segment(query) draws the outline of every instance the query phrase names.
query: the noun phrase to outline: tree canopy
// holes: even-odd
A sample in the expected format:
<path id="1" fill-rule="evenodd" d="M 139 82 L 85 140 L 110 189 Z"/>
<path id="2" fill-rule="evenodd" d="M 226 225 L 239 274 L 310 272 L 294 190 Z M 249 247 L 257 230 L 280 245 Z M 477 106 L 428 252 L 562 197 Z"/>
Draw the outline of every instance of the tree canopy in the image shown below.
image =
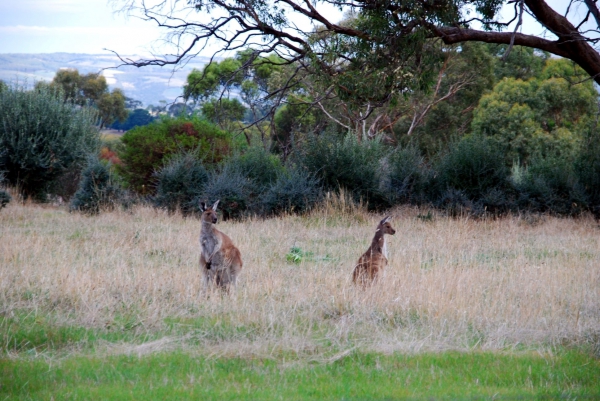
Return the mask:
<path id="1" fill-rule="evenodd" d="M 50 83 L 38 82 L 35 86 L 39 89 L 45 85 L 63 92 L 65 101 L 69 101 L 82 106 L 89 104 L 97 109 L 100 119 L 100 126 L 107 126 L 116 121 L 126 121 L 128 114 L 126 108 L 126 98 L 122 91 L 118 88 L 110 91 L 107 83 L 105 77 L 97 73 L 80 74 L 78 70 L 74 69 L 59 69 Z"/>
<path id="2" fill-rule="evenodd" d="M 384 72 L 383 76 L 395 75 L 394 80 L 400 87 L 414 79 L 428 39 L 437 38 L 448 44 L 471 42 L 481 42 L 531 47 L 572 60 L 600 84 L 600 55 L 595 47 L 599 39 L 600 13 L 594 0 L 569 0 L 566 15 L 561 15 L 544 0 L 355 0 L 175 0 L 150 5 L 146 0 L 120 0 L 129 12 L 156 23 L 167 30 L 170 40 L 177 45 L 177 53 L 168 57 L 125 62 L 138 66 L 177 64 L 195 56 L 209 45 L 217 45 L 218 52 L 226 53 L 250 46 L 262 54 L 276 53 L 291 62 L 301 62 L 304 66 L 335 76 L 342 76 L 344 71 L 365 63 Z M 524 13 L 532 16 L 545 30 L 544 34 L 534 35 L 520 32 Z M 333 8 L 351 17 L 338 21 L 331 19 Z M 405 78 L 398 83 L 398 77 Z"/>

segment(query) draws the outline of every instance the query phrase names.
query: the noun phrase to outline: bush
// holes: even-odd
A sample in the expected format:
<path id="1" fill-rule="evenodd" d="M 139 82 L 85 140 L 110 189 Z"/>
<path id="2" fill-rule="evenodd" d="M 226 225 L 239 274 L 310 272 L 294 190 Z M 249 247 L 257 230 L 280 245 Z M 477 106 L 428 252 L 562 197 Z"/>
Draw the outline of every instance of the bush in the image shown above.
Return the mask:
<path id="1" fill-rule="evenodd" d="M 427 184 L 430 179 L 430 171 L 425 161 L 418 148 L 414 146 L 409 146 L 404 148 L 400 147 L 393 151 L 386 160 L 386 169 L 389 173 L 383 182 L 383 186 L 387 199 L 390 204 L 406 203 L 422 203 L 426 198 Z"/>
<path id="2" fill-rule="evenodd" d="M 0 189 L 0 210 L 6 206 L 11 200 L 12 199 L 10 195 L 6 190 L 2 189 Z"/>
<path id="3" fill-rule="evenodd" d="M 294 166 L 287 170 L 280 171 L 276 180 L 265 192 L 261 197 L 260 202 L 260 208 L 261 212 L 267 215 L 285 212 L 304 212 L 314 205 L 321 198 L 321 193 L 318 180 L 312 175 L 305 170 Z"/>
<path id="4" fill-rule="evenodd" d="M 594 127 L 587 135 L 579 152 L 575 160 L 575 170 L 579 183 L 585 191 L 587 196 L 588 206 L 591 211 L 597 219 L 600 219 L 600 136 Z"/>
<path id="5" fill-rule="evenodd" d="M 81 173 L 82 177 L 77 191 L 71 200 L 70 209 L 90 214 L 96 214 L 100 212 L 101 208 L 105 207 L 112 208 L 123 196 L 122 190 L 116 183 L 110 171 L 110 164 L 102 161 L 93 156 L 88 158 L 88 164 Z"/>
<path id="6" fill-rule="evenodd" d="M 118 170 L 133 189 L 141 194 L 152 194 L 156 187 L 152 183 L 154 172 L 160 169 L 168 159 L 177 153 L 185 151 L 194 151 L 197 157 L 209 164 L 216 164 L 229 154 L 234 144 L 232 135 L 220 130 L 213 125 L 195 116 L 190 118 L 182 117 L 175 118 L 165 117 L 148 125 L 135 127 L 122 136 L 123 148 L 119 156 L 124 166 L 118 166 Z"/>
<path id="7" fill-rule="evenodd" d="M 200 160 L 196 158 L 193 153 L 183 153 L 175 156 L 161 169 L 155 173 L 156 183 L 156 195 L 153 199 L 153 202 L 156 207 L 165 208 L 172 213 L 178 209 L 186 216 L 198 211 L 198 198 L 202 193 L 209 177 L 208 173 Z"/>
<path id="8" fill-rule="evenodd" d="M 442 200 L 448 198 L 448 190 L 457 190 L 470 202 L 481 202 L 492 193 L 506 190 L 507 186 L 508 170 L 505 164 L 504 153 L 490 140 L 482 136 L 470 136 L 462 139 L 453 145 L 447 153 L 442 155 L 436 166 L 437 176 L 435 180 L 437 191 Z M 452 195 L 453 199 L 458 197 Z"/>
<path id="9" fill-rule="evenodd" d="M 587 197 L 583 186 L 579 182 L 572 163 L 567 159 L 542 158 L 533 160 L 531 165 L 524 171 L 520 180 L 513 179 L 513 183 L 519 195 L 518 206 L 523 209 L 536 212 L 552 212 L 565 215 L 578 215 L 587 207 Z"/>
<path id="10" fill-rule="evenodd" d="M 319 179 L 325 190 L 330 191 L 336 191 L 341 187 L 351 193 L 355 201 L 363 200 L 368 203 L 370 207 L 379 207 L 388 205 L 380 188 L 380 181 L 382 177 L 382 161 L 387 152 L 385 145 L 376 140 L 366 140 L 359 142 L 355 136 L 348 134 L 341 140 L 327 135 L 310 139 L 304 145 L 300 155 L 296 159 L 298 163 L 305 167 L 307 171 Z"/>
<path id="11" fill-rule="evenodd" d="M 279 157 L 273 154 L 261 147 L 253 147 L 248 149 L 242 154 L 237 154 L 232 157 L 226 162 L 231 169 L 247 177 L 256 187 L 256 191 L 260 192 L 268 187 L 276 181 L 279 175 L 284 169 Z"/>
<path id="12" fill-rule="evenodd" d="M 224 219 L 240 218 L 247 210 L 249 205 L 252 186 L 251 181 L 245 176 L 228 164 L 225 164 L 221 171 L 213 171 L 209 173 L 209 177 L 202 195 L 194 202 L 197 206 L 199 199 L 210 203 L 220 199 L 219 208 L 223 213 Z"/>
<path id="13" fill-rule="evenodd" d="M 45 199 L 51 183 L 73 166 L 85 162 L 86 155 L 97 151 L 100 138 L 98 130 L 95 125 L 97 118 L 95 112 L 87 108 L 77 108 L 64 100 L 60 94 L 42 85 L 39 90 L 27 91 L 19 87 L 12 87 L 0 92 L 0 149 L 4 150 L 0 156 L 0 163 L 6 171 L 6 178 L 11 185 L 20 188 L 24 196 Z"/>

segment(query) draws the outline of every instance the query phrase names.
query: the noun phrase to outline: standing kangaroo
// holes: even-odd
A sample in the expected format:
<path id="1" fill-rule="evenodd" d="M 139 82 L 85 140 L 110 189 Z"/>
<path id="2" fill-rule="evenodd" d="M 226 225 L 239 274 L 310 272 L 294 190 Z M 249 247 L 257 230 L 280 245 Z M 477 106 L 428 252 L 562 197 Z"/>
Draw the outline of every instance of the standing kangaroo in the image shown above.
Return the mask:
<path id="1" fill-rule="evenodd" d="M 201 247 L 200 266 L 203 275 L 205 291 L 208 287 L 209 283 L 215 283 L 219 288 L 228 289 L 231 285 L 235 286 L 237 276 L 241 270 L 243 265 L 240 252 L 229 237 L 220 231 L 213 225 L 217 223 L 217 208 L 219 201 L 217 200 L 212 207 L 207 207 L 205 203 L 201 201 L 200 206 L 202 211 L 201 222 L 200 243 Z"/>
<path id="2" fill-rule="evenodd" d="M 395 231 L 389 222 L 392 216 L 386 216 L 378 225 L 374 236 L 370 246 L 366 252 L 360 257 L 353 273 L 353 283 L 365 286 L 375 281 L 383 270 L 387 264 L 387 250 L 385 234 L 394 235 Z"/>

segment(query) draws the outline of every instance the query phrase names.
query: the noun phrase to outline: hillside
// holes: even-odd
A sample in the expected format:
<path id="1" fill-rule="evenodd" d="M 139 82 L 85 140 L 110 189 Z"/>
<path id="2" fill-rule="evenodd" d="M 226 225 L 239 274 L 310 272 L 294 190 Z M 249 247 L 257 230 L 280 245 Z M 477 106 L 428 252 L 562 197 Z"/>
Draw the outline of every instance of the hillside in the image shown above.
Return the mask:
<path id="1" fill-rule="evenodd" d="M 161 101 L 172 102 L 180 95 L 187 76 L 194 68 L 200 69 L 209 59 L 205 57 L 200 57 L 175 71 L 172 67 L 163 67 L 151 66 L 142 68 L 128 67 L 113 68 L 121 63 L 115 55 L 59 53 L 51 53 L 49 54 L 0 54 L 0 80 L 10 83 L 18 82 L 30 85 L 38 81 L 50 81 L 58 70 L 62 68 L 76 68 L 80 73 L 101 72 L 106 78 L 111 88 L 121 88 L 128 97 L 142 101 L 146 107 L 151 104 L 157 105 Z M 137 60 L 138 56 L 123 56 Z"/>

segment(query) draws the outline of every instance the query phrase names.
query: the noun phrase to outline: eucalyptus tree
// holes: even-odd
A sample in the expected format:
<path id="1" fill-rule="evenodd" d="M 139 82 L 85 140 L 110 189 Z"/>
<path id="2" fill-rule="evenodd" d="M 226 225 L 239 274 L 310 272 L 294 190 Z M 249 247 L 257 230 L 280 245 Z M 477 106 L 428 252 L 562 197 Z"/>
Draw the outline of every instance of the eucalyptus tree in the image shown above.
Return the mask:
<path id="1" fill-rule="evenodd" d="M 127 64 L 138 66 L 181 64 L 212 47 L 218 49 L 215 54 L 227 54 L 252 46 L 257 54 L 275 54 L 291 63 L 299 63 L 315 72 L 338 78 L 336 89 L 359 98 L 363 89 L 375 89 L 386 96 L 391 92 L 424 84 L 432 84 L 436 81 L 425 69 L 427 42 L 435 37 L 447 44 L 481 42 L 532 47 L 571 60 L 583 68 L 590 77 L 600 84 L 600 55 L 595 47 L 599 39 L 600 13 L 594 0 L 567 0 L 568 6 L 563 16 L 543 0 L 268 0 L 115 0 L 129 13 L 154 22 L 167 31 L 167 37 L 177 48 L 172 55 L 141 60 L 121 59 Z M 377 87 L 361 88 L 353 73 L 344 81 L 346 71 L 359 71 L 379 77 Z M 519 32 L 526 14 L 532 16 L 545 30 L 543 34 L 537 35 Z M 315 32 L 336 37 L 325 45 L 315 38 Z M 351 24 L 339 23 L 341 14 L 357 16 Z M 370 101 L 383 99 L 377 92 Z"/>

